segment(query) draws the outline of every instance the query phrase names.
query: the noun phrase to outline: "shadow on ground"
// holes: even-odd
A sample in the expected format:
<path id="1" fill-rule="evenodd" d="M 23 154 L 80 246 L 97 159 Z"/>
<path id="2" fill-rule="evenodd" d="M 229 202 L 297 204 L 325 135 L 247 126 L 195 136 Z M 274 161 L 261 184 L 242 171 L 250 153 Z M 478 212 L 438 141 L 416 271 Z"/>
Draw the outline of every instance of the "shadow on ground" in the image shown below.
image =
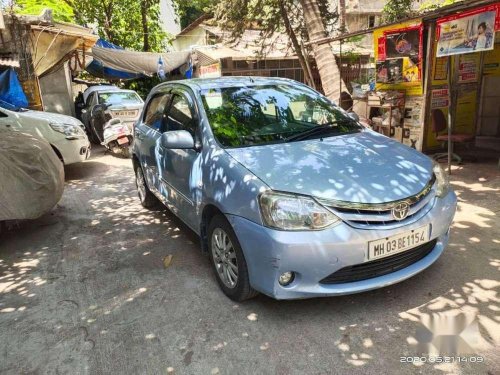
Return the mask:
<path id="1" fill-rule="evenodd" d="M 498 287 L 500 228 L 497 223 L 500 210 L 500 175 L 493 165 L 467 165 L 453 171 L 453 183 L 460 201 L 449 248 L 436 264 L 424 272 L 402 283 L 372 292 L 343 297 L 294 301 L 275 301 L 263 295 L 241 304 L 227 299 L 219 290 L 206 257 L 201 253 L 198 238 L 166 209 L 144 210 L 137 200 L 130 160 L 116 159 L 98 150 L 90 161 L 66 168 L 66 189 L 62 200 L 52 212 L 37 220 L 21 223 L 0 238 L 0 372 L 83 373 L 279 373 L 416 373 L 495 373 L 499 368 L 498 346 L 500 327 Z M 481 334 L 480 351 L 487 363 L 479 364 L 426 364 L 419 367 L 400 363 L 400 357 L 417 354 L 414 335 L 422 316 L 433 313 L 450 313 L 466 310 L 477 315 Z"/>

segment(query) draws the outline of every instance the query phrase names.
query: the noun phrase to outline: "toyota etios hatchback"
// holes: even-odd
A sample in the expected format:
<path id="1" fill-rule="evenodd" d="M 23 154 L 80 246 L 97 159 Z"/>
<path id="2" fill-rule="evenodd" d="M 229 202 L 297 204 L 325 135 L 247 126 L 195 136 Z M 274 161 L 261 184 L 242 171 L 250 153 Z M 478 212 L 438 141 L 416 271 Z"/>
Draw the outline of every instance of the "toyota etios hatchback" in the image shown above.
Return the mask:
<path id="1" fill-rule="evenodd" d="M 141 120 L 136 125 L 133 161 L 140 200 L 143 206 L 150 207 L 160 200 L 201 237 L 202 249 L 208 253 L 219 284 L 225 294 L 235 300 L 244 300 L 260 292 L 277 299 L 285 299 L 340 295 L 370 290 L 402 281 L 429 267 L 442 253 L 448 241 L 449 228 L 455 213 L 456 199 L 440 166 L 421 153 L 364 127 L 328 99 L 306 86 L 291 80 L 243 77 L 197 79 L 160 84 L 150 92 Z"/>

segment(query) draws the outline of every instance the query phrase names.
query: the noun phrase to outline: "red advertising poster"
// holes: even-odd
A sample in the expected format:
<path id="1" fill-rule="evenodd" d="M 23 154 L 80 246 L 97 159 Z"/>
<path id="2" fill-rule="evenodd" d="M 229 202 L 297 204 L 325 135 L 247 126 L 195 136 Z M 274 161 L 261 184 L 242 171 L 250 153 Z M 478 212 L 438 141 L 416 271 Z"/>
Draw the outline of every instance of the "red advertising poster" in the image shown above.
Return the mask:
<path id="1" fill-rule="evenodd" d="M 491 50 L 494 48 L 495 36 L 495 31 L 500 30 L 500 3 L 490 5 L 478 8 L 460 14 L 442 18 L 437 21 L 437 57 L 461 54 Z"/>
<path id="2" fill-rule="evenodd" d="M 499 19 L 500 11 L 500 2 L 482 7 L 458 14 L 449 16 L 436 20 L 437 25 L 439 26 L 444 23 L 461 19 L 487 12 L 492 12 L 490 11 L 496 12 L 496 19 L 494 25 L 494 30 L 496 31 L 500 30 L 500 17 Z M 438 27 L 437 36 L 439 37 L 440 28 Z"/>
<path id="3" fill-rule="evenodd" d="M 386 58 L 396 58 L 409 57 L 415 62 L 419 62 L 422 55 L 422 25 L 419 26 L 403 28 L 395 30 L 391 30 L 384 32 L 384 34 L 386 41 L 385 46 Z"/>
<path id="4" fill-rule="evenodd" d="M 381 61 L 385 61 L 386 59 L 386 41 L 385 37 L 382 37 L 378 38 L 378 60 Z"/>
<path id="5" fill-rule="evenodd" d="M 385 38 L 384 50 L 386 59 L 401 59 L 406 58 L 410 67 L 416 67 L 416 75 L 413 69 L 404 68 L 403 74 L 405 81 L 421 80 L 421 65 L 423 54 L 423 26 L 421 23 L 420 25 L 384 31 L 384 40 Z M 380 40 L 379 42 L 379 52 L 380 50 Z"/>

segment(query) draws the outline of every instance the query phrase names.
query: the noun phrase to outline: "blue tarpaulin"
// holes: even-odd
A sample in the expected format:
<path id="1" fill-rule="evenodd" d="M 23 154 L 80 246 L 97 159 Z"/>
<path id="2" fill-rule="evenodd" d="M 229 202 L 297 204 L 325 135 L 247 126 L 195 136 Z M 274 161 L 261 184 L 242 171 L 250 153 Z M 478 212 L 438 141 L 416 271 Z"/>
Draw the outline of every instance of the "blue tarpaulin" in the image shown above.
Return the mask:
<path id="1" fill-rule="evenodd" d="M 28 101 L 26 96 L 19 81 L 16 73 L 13 68 L 10 68 L 0 73 L 0 102 L 6 103 L 14 108 L 28 108 Z"/>
<path id="2" fill-rule="evenodd" d="M 140 78 L 144 76 L 142 74 L 138 74 L 126 72 L 110 68 L 105 66 L 98 60 L 94 59 L 86 68 L 87 72 L 88 72 L 94 76 L 110 80 L 120 79 L 124 80 Z M 107 41 L 103 39 L 99 39 L 96 43 L 96 46 L 104 48 L 123 50 L 123 48 Z"/>

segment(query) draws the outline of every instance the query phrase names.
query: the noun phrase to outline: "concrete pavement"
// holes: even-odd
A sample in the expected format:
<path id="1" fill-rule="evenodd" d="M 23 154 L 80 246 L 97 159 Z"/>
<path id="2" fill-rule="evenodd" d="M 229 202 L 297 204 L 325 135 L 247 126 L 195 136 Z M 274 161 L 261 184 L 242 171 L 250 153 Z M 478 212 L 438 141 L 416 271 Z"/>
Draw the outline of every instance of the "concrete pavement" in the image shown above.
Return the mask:
<path id="1" fill-rule="evenodd" d="M 197 237 L 166 210 L 146 211 L 139 205 L 130 162 L 96 151 L 90 161 L 66 168 L 66 189 L 62 200 L 52 212 L 37 220 L 23 223 L 0 236 L 0 373 L 85 374 L 334 374 L 426 373 L 500 374 L 500 307 L 498 294 L 500 267 L 500 171 L 494 164 L 469 164 L 454 170 L 452 179 L 460 201 L 448 251 L 430 269 L 400 284 L 368 293 L 334 298 L 293 301 L 276 301 L 264 296 L 242 303 L 233 303 L 220 292 L 207 259 L 200 251 Z M 417 355 L 414 337 L 421 315 L 454 310 L 477 312 L 481 337 L 479 355 L 484 357 L 485 363 L 415 364 L 400 363 L 400 357 Z M 163 259 L 172 254 L 171 263 L 166 265 Z"/>

